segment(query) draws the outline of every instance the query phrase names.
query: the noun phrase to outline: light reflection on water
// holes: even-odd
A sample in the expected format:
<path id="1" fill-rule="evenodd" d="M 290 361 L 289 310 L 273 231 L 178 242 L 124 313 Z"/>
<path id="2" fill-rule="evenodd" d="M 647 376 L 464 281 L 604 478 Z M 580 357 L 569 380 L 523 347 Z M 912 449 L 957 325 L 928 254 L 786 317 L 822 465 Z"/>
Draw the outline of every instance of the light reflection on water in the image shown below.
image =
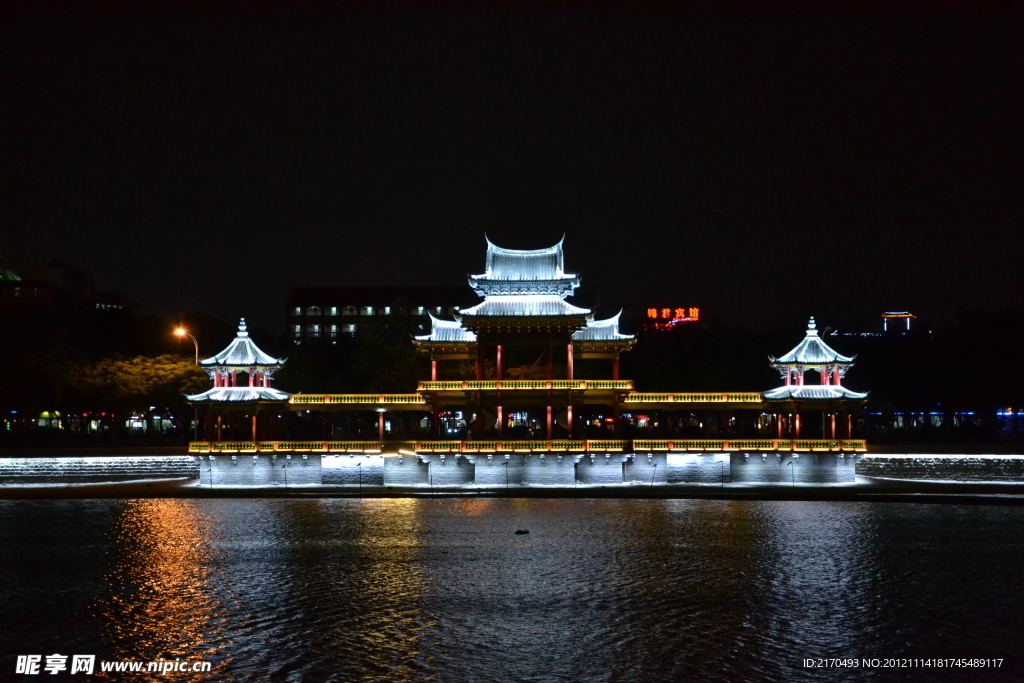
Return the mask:
<path id="1" fill-rule="evenodd" d="M 17 653 L 92 652 L 102 659 L 204 658 L 214 662 L 215 680 L 470 681 L 835 680 L 836 673 L 800 669 L 803 657 L 1014 657 L 1024 581 L 1024 509 L 1012 507 L 913 505 L 853 503 L 654 500 L 542 500 L 311 499 L 305 500 L 0 501 L 0 552 L 13 560 L 0 565 L 8 647 L 3 666 Z M 985 680 L 1016 678 L 1017 668 L 988 673 Z M 975 674 L 949 670 L 940 677 L 976 681 Z M 860 671 L 854 678 L 884 680 L 887 672 Z"/>

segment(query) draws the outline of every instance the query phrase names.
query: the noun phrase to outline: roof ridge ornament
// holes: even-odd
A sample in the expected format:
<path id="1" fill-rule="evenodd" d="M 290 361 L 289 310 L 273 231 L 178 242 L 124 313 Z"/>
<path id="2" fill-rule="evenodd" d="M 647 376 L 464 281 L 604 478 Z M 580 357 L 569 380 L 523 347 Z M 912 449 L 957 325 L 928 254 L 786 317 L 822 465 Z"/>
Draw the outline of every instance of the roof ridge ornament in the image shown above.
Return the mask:
<path id="1" fill-rule="evenodd" d="M 816 328 L 815 316 L 811 316 L 809 320 L 807 332 L 807 336 L 819 336 Z"/>
<path id="2" fill-rule="evenodd" d="M 242 317 L 239 324 L 238 328 L 237 337 L 248 337 L 247 326 L 244 317 Z"/>

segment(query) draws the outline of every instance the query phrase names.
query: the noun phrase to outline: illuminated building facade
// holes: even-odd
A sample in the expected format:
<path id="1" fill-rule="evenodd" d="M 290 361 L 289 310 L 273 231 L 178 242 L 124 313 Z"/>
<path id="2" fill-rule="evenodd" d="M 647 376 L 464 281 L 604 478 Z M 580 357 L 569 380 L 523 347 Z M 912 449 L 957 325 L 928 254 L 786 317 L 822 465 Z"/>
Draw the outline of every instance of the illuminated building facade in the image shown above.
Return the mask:
<path id="1" fill-rule="evenodd" d="M 852 481 L 854 457 L 867 446 L 848 437 L 851 424 L 847 417 L 845 440 L 835 438 L 835 415 L 848 415 L 867 396 L 847 390 L 840 381 L 855 359 L 837 353 L 818 339 L 813 320 L 804 341 L 793 351 L 770 362 L 783 374 L 784 386 L 768 392 L 637 393 L 631 380 L 619 378 L 619 358 L 636 343 L 634 336 L 619 331 L 619 314 L 599 321 L 590 310 L 567 302 L 579 286 L 580 276 L 565 271 L 563 243 L 537 250 L 502 249 L 488 240 L 483 274 L 469 276 L 469 286 L 479 299 L 473 306 L 452 308 L 451 320 L 433 310 L 426 311 L 430 329 L 412 338 L 417 348 L 431 358 L 431 377 L 410 394 L 286 394 L 269 388 L 270 373 L 285 361 L 262 355 L 240 327 L 238 339 L 220 355 L 203 361 L 216 387 L 188 400 L 213 412 L 247 410 L 252 422 L 252 441 L 226 442 L 218 426 L 210 441 L 192 444 L 192 452 L 210 459 L 212 483 L 230 483 L 238 474 L 239 454 L 252 453 L 255 467 L 261 452 L 302 454 L 305 465 L 318 467 L 324 483 L 356 483 L 387 485 L 499 486 L 516 484 L 561 486 L 743 481 Z M 260 441 L 256 416 L 262 406 L 293 413 L 304 422 L 303 441 Z M 800 414 L 822 413 L 822 440 L 800 439 Z M 821 374 L 819 385 L 804 385 L 803 376 L 812 370 Z M 748 434 L 738 432 L 736 415 L 742 411 Z M 250 387 L 236 385 L 238 372 L 248 373 Z M 580 378 L 576 369 L 586 361 L 592 377 Z M 832 432 L 827 434 L 825 413 L 832 414 Z M 246 390 L 274 392 L 248 396 Z M 812 457 L 799 463 L 801 451 Z"/>
<path id="2" fill-rule="evenodd" d="M 287 303 L 288 321 L 287 338 L 293 345 L 334 346 L 343 338 L 355 336 L 361 328 L 374 325 L 395 325 L 412 334 L 421 334 L 430 329 L 430 315 L 441 316 L 449 315 L 454 308 L 469 301 L 465 287 L 409 287 L 382 286 L 378 287 L 293 287 L 289 290 Z"/>

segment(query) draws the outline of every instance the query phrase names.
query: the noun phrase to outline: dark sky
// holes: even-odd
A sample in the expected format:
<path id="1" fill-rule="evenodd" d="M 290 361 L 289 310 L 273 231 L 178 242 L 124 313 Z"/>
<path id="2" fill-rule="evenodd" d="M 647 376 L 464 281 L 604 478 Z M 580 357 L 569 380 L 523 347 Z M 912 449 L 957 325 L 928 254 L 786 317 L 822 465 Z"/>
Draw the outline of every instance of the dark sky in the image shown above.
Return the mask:
<path id="1" fill-rule="evenodd" d="M 298 11 L 154 11 L 147 13 L 23 9 L 8 13 L 0 30 L 1 176 L 0 251 L 17 267 L 58 258 L 91 270 L 103 289 L 127 290 L 150 313 L 198 310 L 280 326 L 287 285 L 456 284 L 483 267 L 485 231 L 499 245 L 517 248 L 547 247 L 565 233 L 568 266 L 612 300 L 701 306 L 706 315 L 758 325 L 787 320 L 799 327 L 810 313 L 839 327 L 873 321 L 884 310 L 908 309 L 939 323 L 958 306 L 1023 306 L 1024 23 L 1019 15 L 955 11 L 843 13 L 734 10 L 720 14 L 573 8 Z"/>

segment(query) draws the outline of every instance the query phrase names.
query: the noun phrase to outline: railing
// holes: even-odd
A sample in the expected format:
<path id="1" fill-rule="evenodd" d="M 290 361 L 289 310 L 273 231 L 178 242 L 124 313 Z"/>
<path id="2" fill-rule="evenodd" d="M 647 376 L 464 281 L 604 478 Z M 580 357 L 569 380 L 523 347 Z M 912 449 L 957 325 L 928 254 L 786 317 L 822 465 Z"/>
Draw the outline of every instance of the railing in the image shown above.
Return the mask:
<path id="1" fill-rule="evenodd" d="M 189 447 L 189 453 L 278 452 L 370 453 L 452 452 L 457 453 L 511 452 L 597 452 L 620 451 L 625 452 L 680 451 L 823 451 L 865 452 L 868 447 L 865 440 L 782 440 L 774 439 L 690 440 L 646 440 L 517 440 L 481 441 L 443 440 L 415 441 L 283 441 L 261 442 L 192 442 Z"/>
<path id="2" fill-rule="evenodd" d="M 389 394 L 384 395 L 374 394 L 295 394 L 289 399 L 289 403 L 296 404 L 365 404 L 370 405 L 407 404 L 426 405 L 427 401 L 425 397 L 419 394 Z"/>
<path id="3" fill-rule="evenodd" d="M 633 390 L 633 380 L 468 380 L 466 381 L 426 381 L 418 383 L 418 391 L 455 391 L 526 390 Z"/>
<path id="4" fill-rule="evenodd" d="M 745 450 L 764 451 L 866 451 L 867 446 L 865 440 L 765 440 L 734 439 L 730 440 L 637 440 L 633 442 L 634 450 L 641 451 L 741 451 Z"/>
<path id="5" fill-rule="evenodd" d="M 623 403 L 725 403 L 729 402 L 736 403 L 760 403 L 763 399 L 762 394 L 755 392 L 735 392 L 732 393 L 631 393 L 623 397 Z"/>

